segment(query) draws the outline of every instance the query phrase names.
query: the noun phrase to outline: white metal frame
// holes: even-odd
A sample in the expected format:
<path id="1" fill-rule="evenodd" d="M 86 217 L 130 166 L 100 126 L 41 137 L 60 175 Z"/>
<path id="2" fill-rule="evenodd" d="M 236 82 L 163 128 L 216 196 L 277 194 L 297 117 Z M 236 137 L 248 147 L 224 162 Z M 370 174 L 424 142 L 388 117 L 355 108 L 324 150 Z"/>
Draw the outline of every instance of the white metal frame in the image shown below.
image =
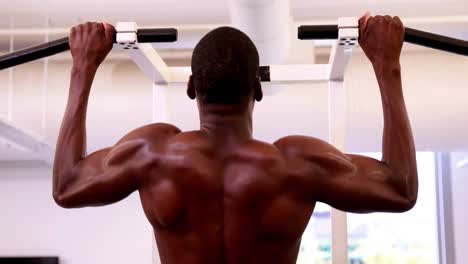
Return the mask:
<path id="1" fill-rule="evenodd" d="M 47 164 L 52 165 L 54 156 L 54 148 L 46 142 L 40 137 L 31 132 L 24 129 L 20 128 L 16 125 L 6 120 L 0 119 L 0 138 L 9 146 L 14 148 L 18 150 L 25 151 L 32 153 L 34 157 L 38 159 L 46 162 Z"/>
<path id="2" fill-rule="evenodd" d="M 329 64 L 325 65 L 270 65 L 270 82 L 282 84 L 315 82 L 320 81 L 329 81 L 329 142 L 342 151 L 345 147 L 346 100 L 345 83 L 345 72 L 352 53 L 352 48 L 357 45 L 359 36 L 358 18 L 340 18 L 338 22 L 339 32 L 339 37 L 333 48 Z M 153 121 L 164 122 L 169 121 L 169 111 L 167 89 L 168 85 L 177 85 L 186 84 L 191 73 L 190 67 L 168 67 L 151 45 L 137 43 L 136 38 L 137 27 L 134 22 L 128 23 L 118 23 L 117 29 L 118 42 L 128 51 L 130 56 L 139 67 L 153 82 Z M 334 264 L 348 264 L 348 252 L 347 219 L 346 213 L 332 209 L 332 258 Z M 132 29 L 132 35 L 128 35 L 128 28 Z M 121 39 L 119 34 L 123 34 Z"/>
<path id="3" fill-rule="evenodd" d="M 438 254 L 439 264 L 449 264 L 456 263 L 455 241 L 454 228 L 453 206 L 452 197 L 452 159 L 450 153 L 435 153 L 436 175 L 436 190 L 437 218 Z M 457 168 L 460 168 L 457 163 Z"/>
<path id="4" fill-rule="evenodd" d="M 151 44 L 145 43 L 138 43 L 136 36 L 138 28 L 134 22 L 119 22 L 116 27 L 117 35 L 117 41 L 129 54 L 132 59 L 143 72 L 154 84 L 167 86 L 168 85 L 177 85 L 186 84 L 191 73 L 190 67 L 169 67 L 161 58 Z M 270 83 L 276 83 L 283 84 L 303 82 L 311 82 L 328 81 L 330 69 L 329 65 L 270 65 Z M 130 29 L 135 30 L 130 33 Z"/>
<path id="5" fill-rule="evenodd" d="M 359 23 L 357 18 L 340 18 L 338 23 L 339 33 L 338 39 L 333 47 L 329 63 L 330 67 L 329 92 L 329 142 L 342 151 L 345 149 L 346 127 L 346 105 L 345 72 L 352 54 L 352 48 L 357 45 L 359 34 Z M 334 264 L 344 264 L 348 263 L 348 244 L 347 217 L 346 213 L 340 211 L 332 208 L 332 260 Z"/>

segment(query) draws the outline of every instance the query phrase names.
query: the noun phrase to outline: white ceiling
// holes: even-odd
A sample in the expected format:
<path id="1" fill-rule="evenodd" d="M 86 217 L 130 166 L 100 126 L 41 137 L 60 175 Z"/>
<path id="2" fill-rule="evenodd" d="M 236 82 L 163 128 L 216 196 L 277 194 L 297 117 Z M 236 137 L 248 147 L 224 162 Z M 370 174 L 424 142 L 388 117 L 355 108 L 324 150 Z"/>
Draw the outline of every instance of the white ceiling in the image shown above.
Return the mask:
<path id="1" fill-rule="evenodd" d="M 39 29 L 47 27 L 60 29 L 57 34 L 51 35 L 51 39 L 62 37 L 68 33 L 68 28 L 84 21 L 106 21 L 114 24 L 119 21 L 135 21 L 142 27 L 171 26 L 176 27 L 184 25 L 215 24 L 230 24 L 228 0 L 135 0 L 131 1 L 91 0 L 72 1 L 66 0 L 12 0 L 3 2 L 0 11 L 0 52 L 8 52 L 10 41 L 9 33 L 10 24 L 13 19 L 15 29 Z M 371 11 L 375 14 L 388 14 L 401 16 L 406 26 L 462 39 L 468 39 L 468 0 L 329 0 L 325 1 L 301 0 L 290 0 L 291 10 L 291 15 L 296 23 L 333 23 L 338 17 L 349 16 L 359 16 L 367 10 Z M 19 49 L 44 42 L 44 36 L 40 34 L 15 36 L 15 49 Z M 180 39 L 177 43 L 177 47 L 186 49 L 187 32 L 180 31 Z M 207 32 L 203 31 L 194 37 L 191 31 L 189 47 Z M 279 1 L 289 1 L 287 0 L 255 0 L 260 2 Z"/>
<path id="2" fill-rule="evenodd" d="M 12 1 L 3 1 L 1 10 L 0 27 L 7 27 L 9 14 L 14 16 L 16 27 L 37 27 L 44 24 L 48 16 L 53 26 L 70 26 L 82 21 L 91 20 L 107 20 L 111 22 L 126 20 L 136 21 L 143 25 L 172 24 L 229 23 L 228 0 L 135 0 L 131 1 L 91 0 L 70 1 L 62 0 L 16 0 Z M 291 0 L 291 12 L 295 20 L 335 19 L 341 16 L 358 16 L 368 9 L 374 13 L 398 15 L 404 17 L 439 16 L 463 15 L 468 13 L 468 0 L 352 0 L 331 0 L 323 1 L 301 0 Z"/>

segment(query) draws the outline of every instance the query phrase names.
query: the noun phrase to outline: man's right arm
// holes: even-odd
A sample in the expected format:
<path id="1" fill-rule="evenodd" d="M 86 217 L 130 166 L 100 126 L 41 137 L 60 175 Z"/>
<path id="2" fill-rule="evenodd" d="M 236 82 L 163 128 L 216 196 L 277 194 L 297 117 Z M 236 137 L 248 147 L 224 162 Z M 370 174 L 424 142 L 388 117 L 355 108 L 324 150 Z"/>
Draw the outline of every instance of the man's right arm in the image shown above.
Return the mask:
<path id="1" fill-rule="evenodd" d="M 305 166 L 305 176 L 302 184 L 298 187 L 309 193 L 309 197 L 345 211 L 363 213 L 379 211 L 390 212 L 402 212 L 411 209 L 416 202 L 418 190 L 418 183 L 415 150 L 412 134 L 403 97 L 399 58 L 403 42 L 404 30 L 402 23 L 398 18 L 382 17 L 366 17 L 361 20 L 361 33 L 360 44 L 374 67 L 380 89 L 384 116 L 383 151 L 383 156 L 381 161 L 358 155 L 345 155 L 327 143 L 310 137 L 287 137 L 275 143 L 278 147 L 289 158 L 301 161 Z"/>

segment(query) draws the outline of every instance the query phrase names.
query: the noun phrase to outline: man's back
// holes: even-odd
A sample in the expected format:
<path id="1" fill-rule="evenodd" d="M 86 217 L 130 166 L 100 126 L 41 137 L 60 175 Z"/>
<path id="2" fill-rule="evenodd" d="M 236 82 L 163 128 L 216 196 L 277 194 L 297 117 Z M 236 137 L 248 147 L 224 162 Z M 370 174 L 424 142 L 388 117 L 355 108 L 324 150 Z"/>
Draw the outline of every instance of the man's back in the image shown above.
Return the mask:
<path id="1" fill-rule="evenodd" d="M 300 169 L 294 167 L 274 145 L 252 140 L 226 147 L 214 143 L 209 136 L 198 131 L 176 134 L 162 144 L 149 148 L 154 158 L 153 166 L 139 176 L 142 183 L 139 190 L 146 215 L 154 227 L 161 258 L 164 263 L 295 263 L 299 248 L 301 236 L 308 222 L 314 207 L 312 200 L 300 194 L 294 186 L 302 176 Z"/>
<path id="2" fill-rule="evenodd" d="M 114 30 L 109 24 L 89 23 L 73 28 L 70 35 L 70 47 L 74 63 L 71 80 L 69 98 L 57 144 L 54 167 L 53 196 L 57 204 L 65 208 L 108 205 L 119 201 L 139 190 L 145 213 L 153 226 L 163 264 L 234 263 L 266 263 L 291 264 L 296 261 L 301 237 L 317 200 L 340 210 L 359 213 L 378 212 L 403 212 L 412 208 L 417 200 L 418 182 L 414 143 L 403 98 L 399 60 L 404 34 L 404 27 L 398 18 L 365 16 L 360 27 L 360 44 L 374 68 L 381 91 L 384 117 L 383 156 L 381 161 L 358 155 L 345 154 L 323 141 L 307 136 L 287 136 L 270 145 L 252 139 L 254 104 L 264 98 L 258 73 L 259 57 L 254 44 L 244 33 L 232 28 L 221 28 L 211 31 L 197 44 L 192 57 L 192 75 L 188 81 L 187 96 L 196 99 L 200 116 L 200 131 L 183 133 L 173 125 L 155 124 L 136 129 L 114 145 L 86 156 L 86 110 L 92 82 L 98 67 L 112 47 Z"/>

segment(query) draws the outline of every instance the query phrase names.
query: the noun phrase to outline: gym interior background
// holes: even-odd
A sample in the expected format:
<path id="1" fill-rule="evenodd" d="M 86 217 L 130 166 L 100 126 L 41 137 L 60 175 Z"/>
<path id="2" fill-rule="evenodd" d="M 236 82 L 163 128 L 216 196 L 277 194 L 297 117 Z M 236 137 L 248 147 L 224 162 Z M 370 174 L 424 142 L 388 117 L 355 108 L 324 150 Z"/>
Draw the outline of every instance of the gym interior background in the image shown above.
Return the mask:
<path id="1" fill-rule="evenodd" d="M 401 59 L 405 97 L 417 147 L 420 182 L 420 197 L 415 209 L 405 214 L 348 215 L 349 263 L 417 263 L 464 264 L 468 258 L 468 227 L 464 224 L 468 214 L 468 205 L 465 201 L 468 187 L 468 58 L 406 44 Z M 3 141 L 0 145 L 0 256 L 57 256 L 65 264 L 98 263 L 159 263 L 157 253 L 153 250 L 151 228 L 144 216 L 137 193 L 121 203 L 97 209 L 64 210 L 55 205 L 51 193 L 51 167 L 33 155 Z M 211 29 L 240 19 L 234 7 L 246 4 L 247 0 L 136 0 L 128 2 L 104 1 L 18 0 L 5 2 L 0 10 L 0 54 L 66 36 L 70 27 L 85 21 L 135 21 L 142 27 L 161 27 L 172 26 L 179 29 L 179 42 L 154 45 L 169 66 L 189 66 L 194 44 Z M 369 10 L 376 14 L 401 15 L 406 26 L 468 40 L 468 2 L 464 0 L 407 0 L 371 1 L 252 0 L 247 4 L 263 9 L 283 1 L 281 10 L 272 9 L 265 14 L 273 17 L 286 27 L 276 28 L 260 25 L 254 38 L 262 56 L 262 65 L 293 63 L 300 64 L 327 63 L 333 41 L 297 41 L 296 29 L 299 24 L 336 24 L 337 17 L 358 16 Z M 71 60 L 69 52 L 0 72 L 0 117 L 36 134 L 47 143 L 55 144 L 67 98 Z M 114 49 L 99 70 L 92 89 L 88 114 L 88 148 L 90 152 L 113 144 L 129 130 L 153 122 L 152 84 L 123 51 Z M 305 134 L 328 140 L 327 83 L 264 86 L 266 98 L 257 105 L 254 120 L 254 136 L 269 143 L 287 134 Z M 347 152 L 365 153 L 380 158 L 383 120 L 378 88 L 371 66 L 360 49 L 355 47 L 346 76 L 347 100 Z M 330 263 L 330 207 L 319 205 L 304 236 L 298 263 Z M 184 130 L 198 129 L 198 117 L 195 103 L 186 98 L 184 86 L 168 88 L 169 121 Z"/>

